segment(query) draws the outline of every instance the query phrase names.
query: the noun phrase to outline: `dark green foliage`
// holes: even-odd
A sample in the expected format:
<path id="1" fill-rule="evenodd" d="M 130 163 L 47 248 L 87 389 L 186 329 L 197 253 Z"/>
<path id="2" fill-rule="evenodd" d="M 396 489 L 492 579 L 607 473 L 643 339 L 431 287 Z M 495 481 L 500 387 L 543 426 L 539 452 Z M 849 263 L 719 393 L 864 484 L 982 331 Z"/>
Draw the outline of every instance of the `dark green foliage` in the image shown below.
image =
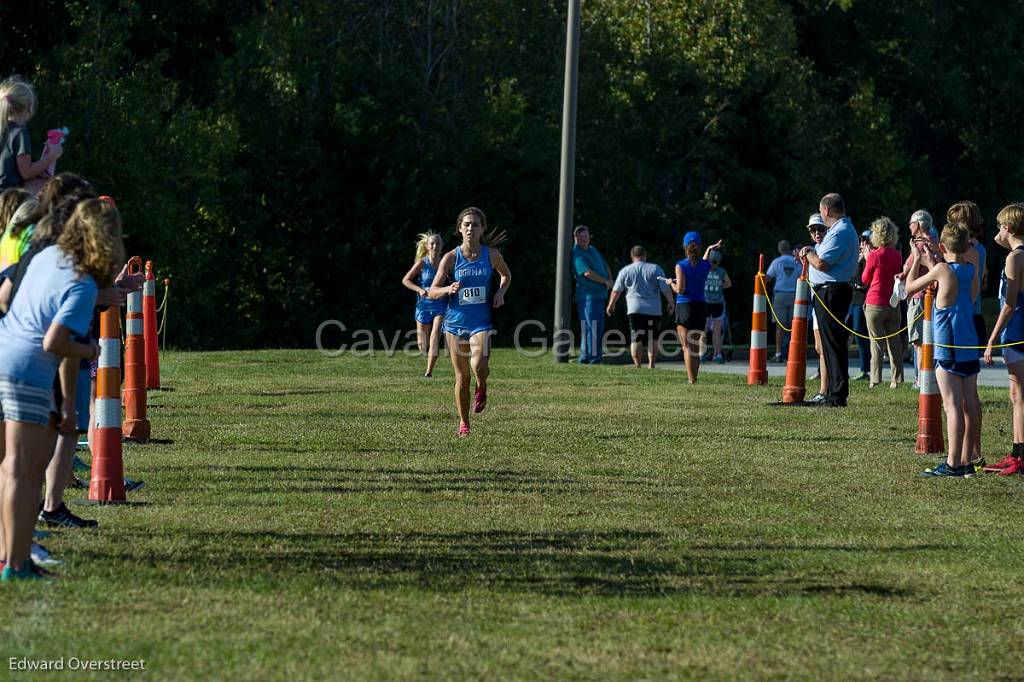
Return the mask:
<path id="1" fill-rule="evenodd" d="M 412 261 L 415 233 L 434 228 L 451 241 L 455 215 L 466 205 L 479 205 L 511 238 L 505 252 L 516 278 L 499 326 L 507 333 L 520 318 L 551 319 L 566 4 L 561 0 L 404 0 L 156 1 L 79 0 L 5 5 L 0 11 L 0 50 L 5 70 L 29 75 L 39 89 L 41 111 L 30 127 L 37 146 L 49 126 L 67 125 L 73 130 L 61 168 L 80 171 L 118 199 L 126 218 L 130 251 L 152 258 L 176 282 L 169 342 L 182 347 L 309 346 L 320 321 L 335 317 L 351 327 L 408 328 L 414 299 L 398 282 Z M 680 236 L 689 228 L 726 241 L 726 265 L 735 281 L 733 317 L 744 317 L 758 251 L 772 256 L 777 239 L 805 242 L 804 221 L 825 191 L 842 192 L 859 227 L 885 213 L 902 225 L 913 208 L 926 207 L 940 217 L 950 202 L 972 197 L 990 217 L 1005 203 L 1020 198 L 1022 142 L 1011 84 L 1022 80 L 1020 3 L 834 2 L 815 0 L 598 0 L 584 3 L 575 218 L 589 224 L 613 267 L 624 264 L 630 245 L 641 242 L 666 269 L 680 256 Z"/>

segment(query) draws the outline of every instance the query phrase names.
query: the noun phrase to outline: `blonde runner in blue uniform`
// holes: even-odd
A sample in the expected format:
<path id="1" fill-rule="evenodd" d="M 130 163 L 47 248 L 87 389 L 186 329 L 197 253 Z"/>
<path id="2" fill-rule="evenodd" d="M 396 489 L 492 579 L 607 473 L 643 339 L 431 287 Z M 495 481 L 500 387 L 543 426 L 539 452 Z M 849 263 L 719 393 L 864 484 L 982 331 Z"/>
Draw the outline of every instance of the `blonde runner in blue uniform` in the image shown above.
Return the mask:
<path id="1" fill-rule="evenodd" d="M 442 321 L 447 308 L 447 298 L 434 299 L 428 298 L 428 291 L 434 280 L 442 256 L 443 240 L 436 232 L 429 231 L 418 236 L 416 252 L 416 261 L 402 280 L 404 286 L 418 294 L 415 317 L 417 328 L 417 343 L 420 353 L 427 353 L 427 366 L 424 376 L 431 377 L 438 355 Z"/>
<path id="2" fill-rule="evenodd" d="M 470 390 L 471 372 L 477 383 L 471 411 L 478 414 L 486 408 L 490 341 L 493 324 L 491 310 L 503 306 L 505 294 L 511 281 L 511 274 L 500 252 L 486 245 L 492 239 L 491 235 L 485 236 L 486 218 L 480 208 L 468 207 L 459 214 L 455 228 L 462 238 L 460 246 L 444 255 L 428 296 L 436 300 L 448 295 L 448 304 L 444 322 L 444 329 L 455 376 L 455 400 L 460 419 L 458 437 L 469 436 Z M 501 280 L 491 296 L 492 276 L 496 271 Z"/>

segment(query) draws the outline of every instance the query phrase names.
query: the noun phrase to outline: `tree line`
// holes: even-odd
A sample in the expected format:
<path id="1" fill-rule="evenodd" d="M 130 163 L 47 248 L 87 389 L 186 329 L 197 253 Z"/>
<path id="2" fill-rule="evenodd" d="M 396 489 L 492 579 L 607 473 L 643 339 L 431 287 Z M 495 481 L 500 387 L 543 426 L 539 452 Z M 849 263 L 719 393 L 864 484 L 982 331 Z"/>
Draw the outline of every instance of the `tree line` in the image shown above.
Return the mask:
<path id="1" fill-rule="evenodd" d="M 183 349 L 311 345 L 320 322 L 336 318 L 350 328 L 409 329 L 414 302 L 399 282 L 413 260 L 415 234 L 433 228 L 452 245 L 455 215 L 468 204 L 484 208 L 490 225 L 507 231 L 506 256 L 515 277 L 500 331 L 510 333 L 515 319 L 552 319 L 566 2 L 559 0 L 223 0 L 46 0 L 0 6 L 0 65 L 35 82 L 41 107 L 29 127 L 38 152 L 48 127 L 72 129 L 59 168 L 80 172 L 117 200 L 125 219 L 129 251 L 155 259 L 160 273 L 174 279 L 168 341 Z M 903 227 L 914 208 L 929 208 L 939 220 L 950 202 L 971 198 L 984 209 L 990 237 L 996 210 L 1021 196 L 1023 141 L 1017 103 L 1024 10 L 1017 1 L 938 3 L 922 0 L 587 0 L 583 3 L 575 221 L 591 225 L 596 244 L 613 266 L 627 263 L 630 245 L 643 243 L 654 261 L 667 265 L 680 258 L 682 234 L 691 228 L 726 242 L 724 263 L 736 283 L 730 312 L 741 321 L 747 312 L 758 251 L 772 256 L 777 240 L 806 241 L 805 222 L 824 192 L 840 191 L 859 230 L 883 213 Z"/>

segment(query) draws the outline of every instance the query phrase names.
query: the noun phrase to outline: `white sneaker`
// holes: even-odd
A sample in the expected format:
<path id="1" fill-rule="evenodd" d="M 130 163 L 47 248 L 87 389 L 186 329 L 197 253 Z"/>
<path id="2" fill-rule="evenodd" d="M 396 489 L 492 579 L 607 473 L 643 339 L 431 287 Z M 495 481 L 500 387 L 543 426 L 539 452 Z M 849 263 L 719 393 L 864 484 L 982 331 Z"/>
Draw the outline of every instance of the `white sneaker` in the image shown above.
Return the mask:
<path id="1" fill-rule="evenodd" d="M 36 543 L 32 543 L 31 552 L 31 558 L 34 563 L 44 568 L 50 568 L 56 566 L 61 565 L 63 562 L 52 557 L 48 550 Z"/>

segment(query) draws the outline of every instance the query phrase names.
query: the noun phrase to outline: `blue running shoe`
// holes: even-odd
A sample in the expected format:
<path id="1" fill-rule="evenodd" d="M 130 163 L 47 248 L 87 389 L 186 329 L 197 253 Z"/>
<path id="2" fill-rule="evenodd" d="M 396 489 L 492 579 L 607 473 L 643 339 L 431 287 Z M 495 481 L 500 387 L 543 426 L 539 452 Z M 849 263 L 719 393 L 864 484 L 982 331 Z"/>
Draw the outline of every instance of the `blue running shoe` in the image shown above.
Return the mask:
<path id="1" fill-rule="evenodd" d="M 126 492 L 132 492 L 138 490 L 144 486 L 144 481 L 140 480 L 131 479 L 127 477 L 123 479 L 124 487 Z"/>
<path id="2" fill-rule="evenodd" d="M 919 474 L 921 477 L 954 477 L 961 478 L 965 477 L 965 472 L 963 467 L 950 467 L 944 459 L 937 466 L 927 469 Z"/>

